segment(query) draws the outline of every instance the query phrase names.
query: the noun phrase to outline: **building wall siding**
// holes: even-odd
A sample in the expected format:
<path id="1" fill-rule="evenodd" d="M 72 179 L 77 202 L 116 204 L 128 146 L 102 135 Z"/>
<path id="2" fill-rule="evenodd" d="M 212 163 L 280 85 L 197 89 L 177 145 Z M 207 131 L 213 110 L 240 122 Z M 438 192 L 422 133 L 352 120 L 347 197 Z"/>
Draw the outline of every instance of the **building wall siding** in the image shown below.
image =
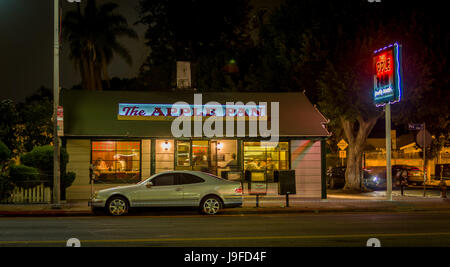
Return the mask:
<path id="1" fill-rule="evenodd" d="M 141 180 L 145 180 L 151 176 L 151 140 L 142 140 L 142 146 L 141 151 L 142 155 L 141 160 Z"/>
<path id="2" fill-rule="evenodd" d="M 89 199 L 90 194 L 89 179 L 90 156 L 91 154 L 91 144 L 90 140 L 80 139 L 68 139 L 66 143 L 66 147 L 69 157 L 69 161 L 67 165 L 67 171 L 71 171 L 76 173 L 76 177 L 71 187 L 67 188 L 66 195 L 67 199 L 71 200 L 84 199 Z"/>
<path id="3" fill-rule="evenodd" d="M 291 140 L 291 169 L 295 170 L 296 174 L 296 189 L 298 197 L 313 198 L 321 198 L 321 148 L 320 141 L 312 140 Z"/>

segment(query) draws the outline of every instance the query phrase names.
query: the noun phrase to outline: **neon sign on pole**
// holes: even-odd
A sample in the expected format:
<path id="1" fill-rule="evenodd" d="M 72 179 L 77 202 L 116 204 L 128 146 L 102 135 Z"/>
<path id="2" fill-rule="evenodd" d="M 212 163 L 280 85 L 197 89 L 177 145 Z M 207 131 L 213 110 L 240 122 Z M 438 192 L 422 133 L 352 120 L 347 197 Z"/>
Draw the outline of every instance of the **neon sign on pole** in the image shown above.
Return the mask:
<path id="1" fill-rule="evenodd" d="M 401 46 L 396 43 L 375 51 L 374 50 L 373 63 L 374 85 L 373 93 L 374 101 L 377 106 L 383 106 L 388 103 L 392 104 L 401 101 L 402 93 L 402 84 L 401 61 Z"/>

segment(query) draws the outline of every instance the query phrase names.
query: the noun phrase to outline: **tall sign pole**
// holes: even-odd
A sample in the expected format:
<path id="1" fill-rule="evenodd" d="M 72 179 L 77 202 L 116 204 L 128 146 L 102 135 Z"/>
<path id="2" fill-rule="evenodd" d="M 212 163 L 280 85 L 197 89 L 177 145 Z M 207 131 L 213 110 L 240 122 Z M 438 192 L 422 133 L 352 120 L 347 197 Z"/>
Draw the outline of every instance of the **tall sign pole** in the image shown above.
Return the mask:
<path id="1" fill-rule="evenodd" d="M 391 105 L 400 101 L 402 94 L 402 79 L 401 56 L 401 46 L 396 43 L 374 51 L 373 59 L 373 71 L 374 79 L 373 96 L 376 107 L 385 106 L 386 138 L 386 172 L 387 184 L 386 195 L 388 201 L 392 201 L 392 177 L 391 152 L 392 148 L 391 129 Z"/>
<path id="2" fill-rule="evenodd" d="M 391 104 L 387 103 L 385 107 L 386 135 L 386 168 L 387 190 L 386 194 L 387 198 L 388 201 L 392 201 L 392 176 L 391 157 L 392 153 L 391 152 L 392 143 L 391 138 Z"/>
<path id="3" fill-rule="evenodd" d="M 54 0 L 54 63 L 53 86 L 53 119 L 54 127 L 53 136 L 54 152 L 53 159 L 54 157 L 53 180 L 53 199 L 52 203 L 54 208 L 58 208 L 60 204 L 60 144 L 58 134 L 57 116 L 59 101 L 59 51 L 60 47 L 59 40 L 59 23 L 60 19 L 59 10 L 59 0 Z"/>

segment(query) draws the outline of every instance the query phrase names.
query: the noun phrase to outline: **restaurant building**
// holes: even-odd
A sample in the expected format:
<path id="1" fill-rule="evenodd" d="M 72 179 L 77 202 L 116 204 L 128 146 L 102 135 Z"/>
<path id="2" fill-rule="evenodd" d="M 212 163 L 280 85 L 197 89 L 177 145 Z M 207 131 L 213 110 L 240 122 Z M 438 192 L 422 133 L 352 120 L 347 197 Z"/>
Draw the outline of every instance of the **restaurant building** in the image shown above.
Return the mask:
<path id="1" fill-rule="evenodd" d="M 208 172 L 220 176 L 225 172 L 241 173 L 243 178 L 246 170 L 264 171 L 268 182 L 273 183 L 275 170 L 295 170 L 296 190 L 297 197 L 314 198 L 326 198 L 325 171 L 325 140 L 330 135 L 326 129 L 327 120 L 309 101 L 303 93 L 208 93 L 196 94 L 189 92 L 80 91 L 76 90 L 61 90 L 61 104 L 64 109 L 64 133 L 62 143 L 69 155 L 67 170 L 76 172 L 76 179 L 66 192 L 68 200 L 82 200 L 89 199 L 91 193 L 90 168 L 94 169 L 94 190 L 140 182 L 154 174 L 172 170 L 195 170 Z M 202 131 L 202 127 L 211 116 L 217 115 L 218 105 L 223 105 L 229 124 L 224 123 L 222 128 L 214 125 L 213 129 L 217 133 L 222 131 L 223 135 L 212 136 Z M 200 117 L 200 132 L 193 119 L 182 125 L 192 126 L 186 130 L 192 135 L 175 137 L 173 131 L 174 120 L 189 113 Z M 278 129 L 270 138 L 264 138 L 252 132 L 252 118 L 258 118 L 270 125 L 266 128 Z M 186 104 L 185 108 L 177 108 L 173 104 L 181 101 Z M 235 113 L 231 112 L 230 103 L 235 103 Z M 245 125 L 245 131 L 241 131 L 239 127 Z M 270 142 L 274 136 L 278 142 Z M 200 96 L 202 103 L 197 103 Z M 278 118 L 278 126 L 274 123 Z"/>

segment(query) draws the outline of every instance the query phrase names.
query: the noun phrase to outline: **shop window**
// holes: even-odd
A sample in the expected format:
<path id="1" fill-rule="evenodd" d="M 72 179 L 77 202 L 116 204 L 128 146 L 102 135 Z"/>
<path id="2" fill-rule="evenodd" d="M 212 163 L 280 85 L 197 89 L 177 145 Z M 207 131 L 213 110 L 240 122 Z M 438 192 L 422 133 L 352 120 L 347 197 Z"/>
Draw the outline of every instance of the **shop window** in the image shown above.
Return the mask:
<path id="1" fill-rule="evenodd" d="M 177 167 L 178 170 L 190 170 L 191 163 L 190 160 L 190 151 L 191 145 L 190 141 L 177 141 L 177 155 L 176 159 Z"/>
<path id="2" fill-rule="evenodd" d="M 216 147 L 217 167 L 218 165 L 217 171 L 217 176 L 221 177 L 223 171 L 230 171 L 234 172 L 242 170 L 241 169 L 237 155 L 237 140 L 216 140 Z"/>
<path id="3" fill-rule="evenodd" d="M 262 170 L 266 171 L 267 177 L 269 181 L 273 181 L 273 175 L 275 170 L 289 170 L 289 142 L 280 142 L 275 146 L 274 144 L 273 146 L 261 145 L 261 142 L 244 142 L 244 170 Z"/>
<path id="4" fill-rule="evenodd" d="M 155 165 L 156 163 L 155 169 L 156 173 L 159 173 L 167 171 L 174 170 L 174 140 L 156 140 L 155 155 Z"/>
<path id="5" fill-rule="evenodd" d="M 139 141 L 92 141 L 92 162 L 94 170 L 95 179 L 95 183 L 135 183 L 140 181 L 141 179 L 140 155 L 141 145 Z"/>

